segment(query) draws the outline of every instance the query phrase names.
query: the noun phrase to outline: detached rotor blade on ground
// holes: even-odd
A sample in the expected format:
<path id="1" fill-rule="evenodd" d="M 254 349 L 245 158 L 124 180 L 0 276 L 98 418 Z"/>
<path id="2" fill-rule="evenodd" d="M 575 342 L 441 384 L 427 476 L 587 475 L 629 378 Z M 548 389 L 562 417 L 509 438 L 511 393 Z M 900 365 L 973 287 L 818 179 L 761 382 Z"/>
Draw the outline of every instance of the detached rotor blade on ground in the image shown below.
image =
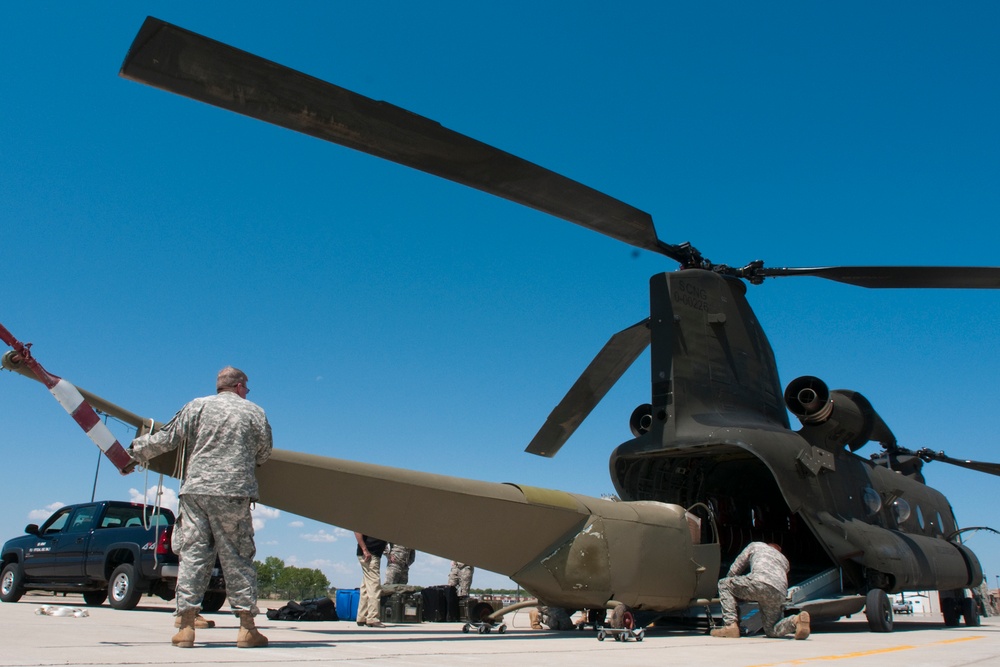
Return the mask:
<path id="1" fill-rule="evenodd" d="M 759 277 L 813 276 L 849 284 L 870 288 L 945 288 L 968 289 L 1000 289 L 1000 267 L 880 266 L 834 266 L 830 267 L 798 268 L 763 268 L 756 271 Z"/>
<path id="2" fill-rule="evenodd" d="M 526 452 L 548 457 L 554 456 L 587 416 L 650 343 L 650 333 L 646 319 L 612 336 L 565 396 L 547 418 L 545 423 L 526 448 Z"/>
<path id="3" fill-rule="evenodd" d="M 121 68 L 120 76 L 418 169 L 520 203 L 580 225 L 638 247 L 666 254 L 670 252 L 659 242 L 649 214 L 584 185 L 444 127 L 438 123 L 395 106 L 366 97 L 149 16 L 138 33 Z"/>

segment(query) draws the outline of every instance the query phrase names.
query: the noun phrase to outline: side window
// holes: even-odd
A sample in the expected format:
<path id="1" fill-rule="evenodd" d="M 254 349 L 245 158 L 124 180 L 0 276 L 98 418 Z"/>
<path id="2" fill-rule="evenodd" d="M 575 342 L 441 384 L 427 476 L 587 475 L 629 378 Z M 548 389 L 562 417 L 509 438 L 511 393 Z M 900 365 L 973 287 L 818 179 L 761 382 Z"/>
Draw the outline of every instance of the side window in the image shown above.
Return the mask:
<path id="1" fill-rule="evenodd" d="M 98 506 L 92 505 L 78 508 L 73 515 L 69 525 L 68 532 L 88 532 L 92 529 Z"/>
<path id="2" fill-rule="evenodd" d="M 58 533 L 63 531 L 67 525 L 73 508 L 65 508 L 60 510 L 46 522 L 43 532 L 44 535 L 49 535 Z"/>

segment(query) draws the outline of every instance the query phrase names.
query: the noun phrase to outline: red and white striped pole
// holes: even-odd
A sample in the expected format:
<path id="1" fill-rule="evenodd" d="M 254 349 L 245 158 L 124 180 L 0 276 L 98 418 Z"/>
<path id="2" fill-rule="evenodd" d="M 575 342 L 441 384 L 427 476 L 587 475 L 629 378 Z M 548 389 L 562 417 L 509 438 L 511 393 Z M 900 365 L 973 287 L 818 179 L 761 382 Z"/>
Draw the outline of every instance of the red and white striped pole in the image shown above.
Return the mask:
<path id="1" fill-rule="evenodd" d="M 30 350 L 31 344 L 22 344 L 0 323 L 0 338 L 15 351 L 24 365 L 28 367 L 108 458 L 119 471 L 124 473 L 133 461 L 129 455 L 100 418 L 95 410 L 84 398 L 76 387 L 71 383 L 46 371 L 33 357 Z"/>

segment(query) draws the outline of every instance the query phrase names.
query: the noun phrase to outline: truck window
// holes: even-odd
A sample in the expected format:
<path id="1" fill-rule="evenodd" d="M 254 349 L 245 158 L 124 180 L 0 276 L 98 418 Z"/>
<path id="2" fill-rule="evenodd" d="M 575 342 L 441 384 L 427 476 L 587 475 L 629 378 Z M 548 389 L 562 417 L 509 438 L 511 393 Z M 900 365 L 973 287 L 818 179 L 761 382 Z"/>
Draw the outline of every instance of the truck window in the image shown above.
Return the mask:
<path id="1" fill-rule="evenodd" d="M 63 508 L 47 521 L 42 532 L 47 535 L 62 532 L 66 526 L 72 512 L 72 508 Z"/>
<path id="2" fill-rule="evenodd" d="M 143 506 L 109 506 L 100 524 L 100 528 L 143 526 Z M 153 507 L 146 507 L 145 525 L 164 527 L 172 525 L 172 515 L 165 510 L 160 514 L 154 514 Z"/>
<path id="3" fill-rule="evenodd" d="M 89 532 L 93 526 L 96 513 L 98 509 L 98 505 L 90 505 L 77 508 L 73 515 L 67 532 Z"/>

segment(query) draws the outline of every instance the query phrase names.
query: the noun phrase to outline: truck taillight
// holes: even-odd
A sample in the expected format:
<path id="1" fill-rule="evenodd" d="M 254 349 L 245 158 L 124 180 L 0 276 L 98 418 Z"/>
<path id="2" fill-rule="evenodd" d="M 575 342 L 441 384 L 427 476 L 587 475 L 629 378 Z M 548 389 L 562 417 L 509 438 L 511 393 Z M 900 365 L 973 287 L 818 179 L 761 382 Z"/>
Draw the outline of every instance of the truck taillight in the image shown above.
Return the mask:
<path id="1" fill-rule="evenodd" d="M 172 531 L 172 527 L 168 527 L 161 532 L 157 543 L 156 550 L 157 555 L 168 555 L 172 554 L 171 547 L 171 542 L 170 540 Z"/>

